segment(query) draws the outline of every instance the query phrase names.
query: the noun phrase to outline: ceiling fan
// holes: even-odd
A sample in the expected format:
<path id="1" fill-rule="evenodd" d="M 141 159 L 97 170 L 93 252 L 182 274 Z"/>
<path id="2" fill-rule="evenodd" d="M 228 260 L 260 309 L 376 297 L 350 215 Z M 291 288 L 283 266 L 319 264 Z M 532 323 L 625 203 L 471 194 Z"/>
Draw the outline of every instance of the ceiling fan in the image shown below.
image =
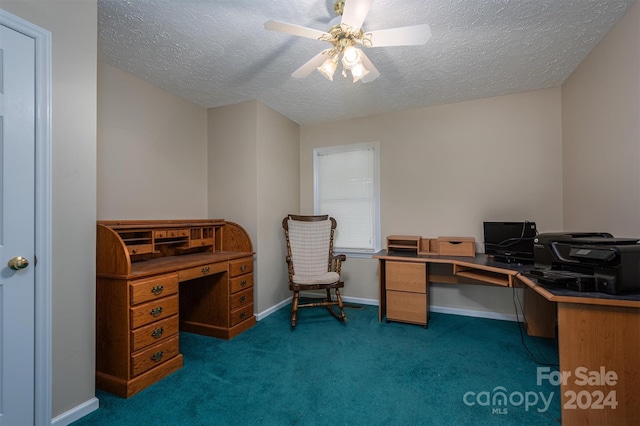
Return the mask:
<path id="1" fill-rule="evenodd" d="M 430 27 L 426 24 L 410 26 L 367 32 L 363 32 L 362 25 L 374 0 L 337 0 L 333 6 L 337 16 L 330 21 L 328 31 L 323 31 L 297 25 L 271 20 L 264 24 L 265 29 L 328 42 L 333 46 L 321 52 L 291 74 L 296 78 L 304 78 L 316 69 L 327 79 L 332 80 L 339 63 L 342 62 L 342 75 L 347 78 L 347 71 L 350 71 L 354 82 L 361 81 L 365 84 L 376 79 L 380 74 L 373 64 L 361 49 L 355 46 L 360 46 L 368 48 L 373 47 L 424 45 L 431 36 Z"/>

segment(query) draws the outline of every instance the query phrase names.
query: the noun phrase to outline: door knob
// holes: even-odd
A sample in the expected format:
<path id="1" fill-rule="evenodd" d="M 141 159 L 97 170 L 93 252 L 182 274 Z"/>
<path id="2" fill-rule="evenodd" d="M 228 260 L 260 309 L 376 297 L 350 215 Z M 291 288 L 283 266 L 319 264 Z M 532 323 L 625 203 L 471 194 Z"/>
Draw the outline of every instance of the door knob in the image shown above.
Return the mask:
<path id="1" fill-rule="evenodd" d="M 14 257 L 8 261 L 8 266 L 13 270 L 20 270 L 25 268 L 29 265 L 29 261 L 25 258 L 21 256 L 17 256 L 15 257 Z"/>

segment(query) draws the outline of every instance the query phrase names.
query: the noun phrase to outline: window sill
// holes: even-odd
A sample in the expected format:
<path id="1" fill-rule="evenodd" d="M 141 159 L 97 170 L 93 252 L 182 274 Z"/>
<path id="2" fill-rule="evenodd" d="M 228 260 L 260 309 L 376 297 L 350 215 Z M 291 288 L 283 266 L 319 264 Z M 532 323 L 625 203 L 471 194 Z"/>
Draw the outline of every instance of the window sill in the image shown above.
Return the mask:
<path id="1" fill-rule="evenodd" d="M 372 258 L 372 256 L 376 253 L 374 252 L 362 252 L 348 251 L 336 249 L 334 249 L 334 255 L 343 254 L 347 256 L 347 258 Z"/>

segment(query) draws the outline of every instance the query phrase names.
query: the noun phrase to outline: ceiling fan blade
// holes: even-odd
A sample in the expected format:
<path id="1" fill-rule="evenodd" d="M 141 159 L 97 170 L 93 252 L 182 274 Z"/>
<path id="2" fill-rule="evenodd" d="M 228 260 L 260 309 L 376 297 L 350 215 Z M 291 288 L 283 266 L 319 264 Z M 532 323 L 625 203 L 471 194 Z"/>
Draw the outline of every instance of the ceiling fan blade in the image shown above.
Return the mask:
<path id="1" fill-rule="evenodd" d="M 273 20 L 271 20 L 264 23 L 264 28 L 268 30 L 290 34 L 303 37 L 319 40 L 321 37 L 330 36 L 327 32 L 297 25 Z"/>
<path id="2" fill-rule="evenodd" d="M 371 6 L 373 0 L 345 0 L 344 10 L 342 15 L 341 24 L 357 29 L 361 28 Z"/>
<path id="3" fill-rule="evenodd" d="M 424 45 L 431 37 L 431 31 L 429 25 L 425 24 L 367 32 L 363 36 L 363 44 L 368 45 L 367 40 L 370 44 L 370 47 L 403 46 L 414 45 Z"/>
<path id="4" fill-rule="evenodd" d="M 361 51 L 360 53 L 362 62 L 364 66 L 370 72 L 361 79 L 362 83 L 367 83 L 373 81 L 379 77 L 380 73 L 375 67 L 368 57 Z"/>
<path id="5" fill-rule="evenodd" d="M 318 67 L 323 64 L 325 60 L 329 58 L 323 51 L 304 64 L 290 75 L 295 78 L 303 78 L 307 76 L 312 72 Z"/>

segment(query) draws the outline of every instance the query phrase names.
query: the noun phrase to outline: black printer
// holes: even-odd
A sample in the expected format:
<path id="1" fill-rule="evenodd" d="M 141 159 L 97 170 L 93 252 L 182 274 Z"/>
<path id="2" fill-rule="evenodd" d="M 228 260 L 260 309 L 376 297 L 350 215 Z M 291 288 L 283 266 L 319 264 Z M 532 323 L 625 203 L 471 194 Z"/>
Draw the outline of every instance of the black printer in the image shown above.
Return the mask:
<path id="1" fill-rule="evenodd" d="M 535 237 L 533 246 L 534 254 L 534 269 L 527 275 L 538 280 L 542 283 L 577 291 L 595 291 L 615 295 L 619 294 L 640 293 L 640 246 L 638 238 L 616 238 L 608 233 L 583 233 L 541 233 Z"/>

